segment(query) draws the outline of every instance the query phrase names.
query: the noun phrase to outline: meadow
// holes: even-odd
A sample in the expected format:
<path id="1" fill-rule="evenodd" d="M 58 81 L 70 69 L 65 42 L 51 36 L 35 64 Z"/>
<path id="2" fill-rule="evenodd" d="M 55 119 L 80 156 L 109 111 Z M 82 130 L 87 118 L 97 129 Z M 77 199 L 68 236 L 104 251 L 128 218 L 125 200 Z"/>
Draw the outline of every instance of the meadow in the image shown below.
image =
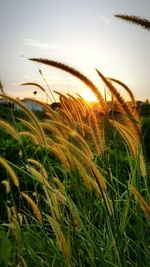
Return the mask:
<path id="1" fill-rule="evenodd" d="M 150 118 L 148 113 L 144 116 L 139 115 L 135 98 L 129 87 L 120 81 L 107 78 L 97 69 L 97 73 L 104 83 L 111 96 L 111 103 L 107 102 L 100 92 L 100 88 L 96 87 L 91 80 L 74 68 L 59 62 L 46 59 L 32 58 L 32 61 L 65 71 L 76 77 L 88 87 L 97 97 L 97 108 L 96 112 L 81 96 L 64 95 L 58 91 L 59 105 L 54 108 L 35 99 L 29 100 L 42 106 L 45 113 L 38 114 L 30 110 L 17 99 L 7 96 L 2 87 L 0 96 L 5 98 L 5 106 L 2 110 L 0 121 L 0 172 L 1 176 L 0 191 L 0 266 L 28 267 L 37 266 L 41 267 L 62 266 L 71 267 L 84 266 L 88 267 L 107 266 L 125 267 L 129 266 L 148 267 L 150 262 L 150 237 L 149 232 L 150 210 L 149 204 L 150 200 L 149 192 L 150 180 L 150 152 L 148 147 L 150 128 Z M 121 90 L 125 90 L 128 94 L 130 99 L 128 102 L 122 97 Z M 37 90 L 42 90 L 46 93 L 46 89 L 35 83 Z M 13 109 L 16 105 L 20 107 L 20 111 Z"/>

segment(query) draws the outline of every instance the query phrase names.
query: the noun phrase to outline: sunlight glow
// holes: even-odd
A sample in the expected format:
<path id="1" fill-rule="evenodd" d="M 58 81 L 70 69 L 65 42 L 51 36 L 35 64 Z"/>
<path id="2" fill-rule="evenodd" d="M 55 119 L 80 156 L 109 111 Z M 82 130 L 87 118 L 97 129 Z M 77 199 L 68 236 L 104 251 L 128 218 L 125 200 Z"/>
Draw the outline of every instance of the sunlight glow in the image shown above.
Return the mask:
<path id="1" fill-rule="evenodd" d="M 83 91 L 82 90 L 81 95 L 86 101 L 91 102 L 97 102 L 97 99 L 93 92 L 89 89 L 87 89 Z"/>

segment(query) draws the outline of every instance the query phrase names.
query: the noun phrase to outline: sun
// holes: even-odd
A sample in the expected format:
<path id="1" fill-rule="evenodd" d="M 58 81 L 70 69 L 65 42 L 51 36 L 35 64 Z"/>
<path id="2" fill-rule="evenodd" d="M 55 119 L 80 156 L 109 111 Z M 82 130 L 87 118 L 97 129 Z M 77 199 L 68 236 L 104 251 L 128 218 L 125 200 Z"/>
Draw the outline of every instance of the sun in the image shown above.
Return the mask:
<path id="1" fill-rule="evenodd" d="M 80 95 L 88 102 L 97 102 L 97 99 L 95 95 L 90 89 L 85 89 L 87 90 L 83 90 Z"/>

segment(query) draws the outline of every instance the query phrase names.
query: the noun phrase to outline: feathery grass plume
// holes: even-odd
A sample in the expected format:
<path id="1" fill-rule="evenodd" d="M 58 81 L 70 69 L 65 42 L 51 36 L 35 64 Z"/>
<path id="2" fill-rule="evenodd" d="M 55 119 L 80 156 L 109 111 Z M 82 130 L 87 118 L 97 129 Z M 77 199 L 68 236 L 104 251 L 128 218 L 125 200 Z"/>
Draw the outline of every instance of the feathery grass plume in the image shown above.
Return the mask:
<path id="1" fill-rule="evenodd" d="M 86 114 L 84 109 L 80 101 L 78 100 L 80 99 L 78 99 L 73 96 L 69 94 L 66 94 L 71 98 L 71 100 L 72 98 L 75 103 L 76 108 L 78 111 L 81 117 L 84 117 Z"/>
<path id="2" fill-rule="evenodd" d="M 80 227 L 81 223 L 81 220 L 79 214 L 76 209 L 75 205 L 71 199 L 67 194 L 65 190 L 65 186 L 64 185 L 60 180 L 58 177 L 53 177 L 52 179 L 55 184 L 56 184 L 59 189 L 59 195 L 61 192 L 62 196 L 62 198 L 61 196 L 63 202 L 68 206 L 69 210 L 74 222 L 77 227 Z M 58 200 L 59 202 L 59 197 Z M 55 189 L 54 190 L 55 192 Z"/>
<path id="3" fill-rule="evenodd" d="M 75 115 L 77 120 L 76 120 L 80 127 L 82 136 L 86 135 L 84 134 L 84 130 L 82 124 L 82 117 L 81 119 L 82 115 L 82 111 L 79 105 L 79 101 L 78 103 L 75 98 L 68 94 L 69 97 L 73 107 L 74 111 L 75 111 L 74 114 Z"/>
<path id="4" fill-rule="evenodd" d="M 50 145 L 54 147 L 58 144 L 50 137 L 47 137 L 46 135 L 46 139 L 47 145 Z"/>
<path id="5" fill-rule="evenodd" d="M 10 184 L 8 180 L 4 180 L 0 183 L 3 184 L 5 186 L 5 190 L 7 194 L 10 193 L 10 188 L 11 190 Z"/>
<path id="6" fill-rule="evenodd" d="M 93 155 L 90 148 L 87 143 L 86 141 L 81 135 L 71 128 L 61 123 L 53 121 L 50 121 L 50 123 L 56 125 L 62 129 L 65 129 L 67 131 L 68 135 L 69 135 L 73 138 L 76 139 L 81 146 L 81 147 L 87 156 L 91 159 L 93 159 Z M 63 137 L 58 135 L 58 137 L 63 138 Z M 56 137 L 57 139 L 57 136 Z"/>
<path id="7" fill-rule="evenodd" d="M 46 204 L 47 204 L 50 209 L 50 210 L 52 217 L 56 219 L 56 213 L 55 213 L 52 201 L 51 197 L 52 187 L 50 187 L 47 191 L 47 188 L 45 187 L 43 187 L 45 193 L 46 199 L 43 197 L 43 199 L 44 199 Z"/>
<path id="8" fill-rule="evenodd" d="M 7 207 L 7 213 L 8 221 L 9 223 L 13 222 L 17 220 L 20 226 L 21 226 L 23 222 L 23 218 L 22 214 L 17 212 L 16 208 L 14 206 L 10 207 L 7 206 L 6 209 Z"/>
<path id="9" fill-rule="evenodd" d="M 96 181 L 90 177 L 88 178 L 91 180 L 89 180 L 92 188 L 97 192 L 100 197 L 101 199 L 102 197 L 102 195 L 99 187 Z"/>
<path id="10" fill-rule="evenodd" d="M 58 203 L 65 204 L 66 202 L 66 198 L 64 194 L 58 189 L 54 188 L 53 191 L 53 193 L 55 193 Z"/>
<path id="11" fill-rule="evenodd" d="M 103 118 L 102 120 L 98 122 L 97 118 L 94 112 L 92 110 L 91 113 L 88 118 L 89 123 L 91 130 L 91 134 L 93 138 L 95 146 L 97 150 L 98 154 L 103 154 L 105 147 L 105 138 L 103 133 L 104 131 L 103 122 Z"/>
<path id="12" fill-rule="evenodd" d="M 54 91 L 54 93 L 55 93 L 59 96 L 60 102 L 60 103 L 63 108 L 68 110 L 70 105 L 68 97 L 61 93 L 57 91 Z"/>
<path id="13" fill-rule="evenodd" d="M 0 163 L 5 169 L 9 174 L 12 180 L 13 184 L 17 187 L 19 187 L 19 181 L 17 176 L 14 171 L 7 162 L 4 158 L 0 157 Z"/>
<path id="14" fill-rule="evenodd" d="M 99 187 L 97 182 L 89 176 L 87 172 L 86 171 L 85 167 L 75 158 L 74 160 L 75 162 L 76 167 L 77 167 L 80 174 L 83 179 L 83 180 L 85 187 L 91 191 L 93 189 L 98 193 L 101 198 L 102 198 L 102 195 Z"/>
<path id="15" fill-rule="evenodd" d="M 46 186 L 48 189 L 50 186 L 48 180 L 46 179 L 45 178 L 43 175 L 32 167 L 28 165 L 26 165 L 26 167 L 29 173 L 30 172 L 34 178 L 44 186 Z"/>
<path id="16" fill-rule="evenodd" d="M 74 157 L 75 164 L 83 180 L 83 182 L 86 188 L 91 191 L 92 187 L 91 186 L 91 182 L 90 181 L 91 179 L 87 173 L 86 170 L 80 162 L 75 158 Z"/>
<path id="17" fill-rule="evenodd" d="M 11 220 L 11 215 L 12 217 L 11 212 L 11 208 L 7 206 L 6 205 L 7 215 L 8 222 L 12 221 Z"/>
<path id="18" fill-rule="evenodd" d="M 67 93 L 68 106 L 71 111 L 71 112 L 74 118 L 75 117 L 77 121 L 78 118 L 77 117 L 76 110 L 74 104 L 74 99 L 69 96 L 68 95 Z"/>
<path id="19" fill-rule="evenodd" d="M 70 170 L 71 167 L 69 162 L 68 161 L 67 157 L 62 149 L 63 148 L 59 145 L 55 143 L 55 146 L 54 146 L 47 144 L 46 149 L 47 147 L 47 151 L 48 150 L 55 155 L 60 162 L 63 166 L 64 167 L 68 170 Z"/>
<path id="20" fill-rule="evenodd" d="M 15 207 L 13 206 L 9 208 L 10 210 L 9 214 L 10 212 L 11 221 L 12 219 L 13 218 L 17 218 L 17 212 Z"/>
<path id="21" fill-rule="evenodd" d="M 43 143 L 43 138 L 42 140 L 41 136 L 34 125 L 33 125 L 29 122 L 23 119 L 18 118 L 18 119 L 22 124 L 28 128 L 38 141 L 38 143 Z"/>
<path id="22" fill-rule="evenodd" d="M 78 114 L 77 114 L 73 100 L 69 97 L 68 98 L 69 109 L 71 112 L 71 114 L 73 118 L 73 119 L 74 124 L 77 120 L 78 122 Z"/>
<path id="23" fill-rule="evenodd" d="M 39 209 L 31 197 L 29 197 L 29 195 L 23 192 L 20 192 L 20 193 L 27 202 L 31 207 L 35 215 L 35 216 L 37 219 L 40 225 L 41 223 L 42 225 L 42 221 L 43 222 L 41 213 Z"/>
<path id="24" fill-rule="evenodd" d="M 100 138 L 99 140 L 99 135 L 97 133 L 97 128 L 99 133 L 99 130 L 97 126 L 97 124 L 96 126 L 97 123 L 94 117 L 91 115 L 93 114 L 91 114 L 88 119 L 88 121 L 90 128 L 90 133 L 92 137 L 94 143 L 93 143 L 98 154 L 102 154 L 102 151 L 101 146 L 99 142 Z M 96 122 L 96 124 L 94 123 Z"/>
<path id="25" fill-rule="evenodd" d="M 65 64 L 55 61 L 46 59 L 38 58 L 32 58 L 28 60 L 31 60 L 35 62 L 46 64 L 46 65 L 54 67 L 65 71 L 76 77 L 89 87 L 96 96 L 103 110 L 104 105 L 105 107 L 105 102 L 100 92 L 96 86 L 92 83 L 93 82 L 77 70 L 76 69 L 69 66 Z"/>
<path id="26" fill-rule="evenodd" d="M 133 114 L 124 100 L 118 91 L 107 78 L 103 75 L 97 70 L 97 72 L 101 78 L 108 88 L 109 90 L 114 96 L 116 98 L 118 110 L 119 109 L 122 111 L 120 112 L 124 112 L 126 113 L 128 117 L 131 121 L 136 132 L 140 139 L 141 135 L 140 128 L 140 126 L 136 118 Z"/>
<path id="27" fill-rule="evenodd" d="M 52 109 L 51 110 L 51 114 L 52 112 L 51 118 L 56 121 L 61 121 L 61 117 L 59 112 L 60 108 L 58 108 L 57 111 Z M 50 117 L 50 113 L 48 112 L 46 112 L 46 114 L 49 118 Z"/>
<path id="28" fill-rule="evenodd" d="M 60 192 L 64 193 L 65 191 L 65 186 L 64 185 L 57 176 L 56 177 L 52 177 L 53 182 L 56 184 L 60 191 Z"/>
<path id="29" fill-rule="evenodd" d="M 48 180 L 48 176 L 47 172 L 41 163 L 34 159 L 27 159 L 27 162 L 31 163 L 40 169 L 40 173 L 44 178 L 44 179 Z"/>
<path id="30" fill-rule="evenodd" d="M 0 126 L 4 128 L 4 130 L 6 130 L 13 138 L 19 142 L 21 141 L 19 137 L 18 133 L 15 128 L 11 125 L 9 125 L 11 124 L 5 121 L 0 119 Z"/>
<path id="31" fill-rule="evenodd" d="M 109 198 L 105 192 L 105 191 L 102 186 L 102 176 L 99 172 L 95 166 L 96 165 L 92 165 L 91 168 L 91 170 L 96 181 L 98 185 L 100 191 L 100 195 L 101 195 L 104 202 L 105 207 L 107 211 L 110 216 L 114 213 L 111 200 Z M 106 189 L 106 184 L 105 187 Z"/>
<path id="32" fill-rule="evenodd" d="M 86 102 L 84 98 L 80 96 L 81 95 L 77 93 L 75 94 L 79 97 L 78 100 L 81 104 L 84 109 L 85 115 L 85 116 L 90 114 L 92 109 L 91 109 L 90 105 Z"/>
<path id="33" fill-rule="evenodd" d="M 92 160 L 93 158 L 93 154 L 88 144 L 84 138 L 78 133 L 75 131 L 70 129 L 68 133 L 69 135 L 77 141 L 78 141 L 78 142 L 80 145 L 82 150 L 89 158 L 90 159 Z"/>
<path id="34" fill-rule="evenodd" d="M 73 122 L 74 124 L 74 117 L 71 112 L 71 109 L 70 104 L 72 103 L 70 103 L 68 98 L 62 94 L 58 93 L 59 94 L 59 98 L 62 109 L 65 110 L 65 111 L 69 118 L 72 124 Z"/>
<path id="35" fill-rule="evenodd" d="M 27 108 L 20 100 L 13 98 L 7 95 L 4 95 L 0 94 L 0 96 L 1 96 L 7 99 L 8 100 L 9 100 L 19 106 L 23 111 L 30 119 L 33 123 L 33 124 L 39 133 L 40 136 L 41 134 L 41 140 L 42 138 L 44 145 L 45 143 L 45 136 L 43 131 L 39 123 L 39 121 L 32 111 Z"/>
<path id="36" fill-rule="evenodd" d="M 80 157 L 80 160 L 84 162 L 84 164 L 86 164 L 92 171 L 93 174 L 94 172 L 94 178 L 95 176 L 97 180 L 99 185 L 100 186 L 102 190 L 106 190 L 106 184 L 104 178 L 98 170 L 94 164 L 88 156 L 86 155 L 78 148 L 73 144 L 62 138 L 58 137 L 58 140 L 66 147 L 67 147 L 76 153 L 76 157 L 77 155 L 79 159 Z"/>
<path id="37" fill-rule="evenodd" d="M 89 134 L 91 130 L 91 127 L 88 125 L 82 122 L 82 125 L 84 129 L 84 131 L 88 133 Z M 76 122 L 77 126 L 79 126 L 78 122 L 77 124 Z M 85 137 L 84 136 L 84 138 L 85 138 Z"/>
<path id="38" fill-rule="evenodd" d="M 55 190 L 51 190 L 49 193 L 51 200 L 53 211 L 53 212 L 55 216 L 52 217 L 56 219 L 59 221 L 60 221 L 60 213 L 59 209 L 58 200 L 54 191 Z"/>
<path id="39" fill-rule="evenodd" d="M 128 106 L 118 91 L 106 77 L 98 70 L 96 70 L 98 74 L 103 81 L 106 85 L 107 87 L 110 91 L 115 97 L 119 105 L 120 108 L 121 106 L 122 110 L 124 110 L 125 111 L 131 120 L 135 122 L 135 119 L 132 114 L 128 107 Z"/>
<path id="40" fill-rule="evenodd" d="M 66 201 L 66 194 L 65 187 L 63 183 L 63 181 L 62 183 L 58 177 L 56 178 L 57 177 L 52 177 L 53 187 L 53 192 L 54 192 L 56 193 L 56 197 L 58 193 L 58 199 L 61 203 L 65 203 Z"/>
<path id="41" fill-rule="evenodd" d="M 35 145 L 38 145 L 39 144 L 39 140 L 38 139 L 35 135 L 30 132 L 24 131 L 18 133 L 20 137 L 29 137 Z"/>
<path id="42" fill-rule="evenodd" d="M 136 107 L 136 102 L 133 94 L 129 87 L 121 81 L 113 78 L 107 78 L 114 82 L 122 86 L 128 93 L 132 101 L 133 105 L 133 107 Z"/>
<path id="43" fill-rule="evenodd" d="M 145 201 L 141 194 L 137 191 L 135 187 L 131 186 L 130 185 L 130 189 L 131 191 L 139 202 L 139 203 L 149 222 L 150 222 L 150 207 Z"/>
<path id="44" fill-rule="evenodd" d="M 59 112 L 59 113 L 62 119 L 61 118 L 61 122 L 63 119 L 63 122 L 71 127 L 73 126 L 72 117 L 72 115 L 68 115 L 70 114 L 64 109 L 61 109 L 60 107 Z"/>
<path id="45" fill-rule="evenodd" d="M 65 144 L 60 143 L 59 146 L 64 154 L 68 163 L 70 167 L 71 168 L 67 170 L 70 171 L 71 171 L 74 166 L 74 157 L 68 147 L 68 146 L 63 145 Z"/>
<path id="46" fill-rule="evenodd" d="M 119 18 L 128 22 L 131 23 L 135 24 L 142 27 L 147 30 L 150 30 L 150 20 L 143 18 L 142 18 L 138 16 L 131 15 L 121 14 L 116 14 L 115 17 Z"/>
<path id="47" fill-rule="evenodd" d="M 60 132 L 61 131 L 64 135 L 65 133 L 65 137 L 67 132 L 68 134 L 68 130 L 71 129 L 72 131 L 72 127 L 66 123 L 65 125 L 64 122 L 65 121 L 61 121 L 49 120 L 46 119 L 44 122 L 47 124 L 51 125 L 51 124 L 56 126 Z M 68 138 L 68 135 L 67 136 Z"/>
<path id="48" fill-rule="evenodd" d="M 55 135 L 58 136 L 62 137 L 63 136 L 62 133 L 57 129 L 59 128 L 54 127 L 54 125 L 49 124 L 46 122 L 42 122 L 41 124 L 42 128 L 48 130 Z"/>
<path id="49" fill-rule="evenodd" d="M 94 128 L 92 124 L 90 124 L 90 117 L 92 116 L 89 116 L 89 125 L 88 125 L 84 123 L 82 123 L 83 128 L 85 133 L 86 139 L 86 141 L 90 148 L 93 154 L 94 153 L 100 154 L 102 153 L 101 146 L 100 147 L 99 143 L 97 139 L 97 136 L 94 131 Z M 77 124 L 77 126 L 81 126 L 79 125 Z"/>
<path id="50" fill-rule="evenodd" d="M 127 117 L 125 113 L 120 113 L 117 115 L 117 119 L 115 121 L 123 125 L 123 127 L 126 127 L 127 131 L 131 132 L 132 135 L 136 141 L 136 143 L 141 144 L 141 123 L 139 119 L 138 118 L 138 122 L 140 134 L 140 136 L 138 131 L 137 133 L 137 128 L 136 130 L 134 122 L 130 120 L 128 116 Z"/>
<path id="51" fill-rule="evenodd" d="M 68 135 L 75 139 L 80 145 L 82 149 L 85 153 L 91 160 L 93 159 L 93 155 L 91 150 L 88 144 L 84 138 L 77 132 L 71 128 L 68 127 L 64 125 L 60 126 L 64 129 L 66 129 L 68 133 Z"/>
<path id="52" fill-rule="evenodd" d="M 68 266 L 72 266 L 71 263 L 71 250 L 70 245 L 66 239 L 64 234 L 61 229 L 59 224 L 56 219 L 53 218 L 49 216 L 48 219 L 51 225 L 56 236 L 57 244 L 59 247 L 59 248 L 63 253 L 67 261 L 68 265 Z"/>
<path id="53" fill-rule="evenodd" d="M 9 226 L 12 231 L 15 238 L 17 242 L 21 242 L 22 240 L 21 230 L 20 225 L 20 221 L 17 221 L 19 220 L 15 217 L 12 217 L 11 222 L 10 220 Z"/>
<path id="54" fill-rule="evenodd" d="M 138 148 L 139 146 L 141 150 L 141 155 L 142 153 L 142 147 L 141 142 L 138 136 L 135 132 L 132 126 L 133 125 L 129 123 L 129 122 L 125 124 L 123 124 L 113 120 L 109 120 L 109 121 L 120 133 L 121 135 L 121 131 L 123 133 L 125 133 L 120 136 L 127 138 L 128 139 L 127 137 L 129 137 L 129 140 L 132 140 L 131 144 L 132 145 L 128 147 L 134 147 L 133 151 L 131 148 L 131 153 L 132 151 L 134 156 L 138 155 L 137 154 Z M 127 141 L 126 143 L 128 144 Z M 129 142 L 130 144 L 130 141 Z"/>
<path id="55" fill-rule="evenodd" d="M 119 122 L 113 120 L 109 120 L 109 121 L 116 129 L 124 140 L 133 156 L 136 158 L 138 154 L 138 150 L 140 147 L 140 168 L 142 176 L 145 177 L 147 175 L 145 162 L 144 159 L 142 151 L 141 143 L 139 143 L 138 139 L 137 139 L 135 134 L 133 130 L 132 132 L 132 127 L 131 129 L 128 127 L 119 123 Z"/>

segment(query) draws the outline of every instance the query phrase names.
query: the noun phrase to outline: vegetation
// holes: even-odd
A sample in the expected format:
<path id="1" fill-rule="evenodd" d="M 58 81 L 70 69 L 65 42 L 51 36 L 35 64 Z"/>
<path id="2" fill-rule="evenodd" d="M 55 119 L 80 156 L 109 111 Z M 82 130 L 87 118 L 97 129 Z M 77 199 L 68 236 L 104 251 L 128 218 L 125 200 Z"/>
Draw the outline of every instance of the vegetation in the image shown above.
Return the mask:
<path id="1" fill-rule="evenodd" d="M 148 267 L 150 260 L 150 249 L 149 224 L 150 220 L 149 191 L 149 151 L 144 146 L 144 142 L 148 143 L 149 117 L 141 119 L 138 113 L 134 97 L 130 89 L 124 84 L 118 80 L 107 78 L 97 70 L 97 72 L 112 96 L 112 104 L 107 103 L 96 86 L 86 77 L 77 70 L 60 62 L 44 59 L 31 59 L 31 60 L 64 70 L 80 79 L 93 91 L 98 100 L 98 108 L 96 113 L 81 97 L 76 98 L 70 95 L 66 96 L 57 92 L 60 104 L 54 109 L 44 103 L 34 100 L 44 108 L 45 112 L 43 116 L 37 116 L 18 100 L 6 95 L 3 91 L 0 95 L 6 99 L 6 103 L 12 103 L 19 106 L 21 111 L 14 111 L 11 105 L 5 108 L 0 120 L 0 135 L 1 139 L 0 148 L 1 182 L 0 188 L 1 192 L 0 223 L 0 266 L 38 266 L 42 267 L 73 266 L 105 266 L 135 266 Z M 130 102 L 125 101 L 115 85 L 119 83 L 126 90 L 131 98 Z M 37 89 L 45 90 L 36 84 Z"/>

